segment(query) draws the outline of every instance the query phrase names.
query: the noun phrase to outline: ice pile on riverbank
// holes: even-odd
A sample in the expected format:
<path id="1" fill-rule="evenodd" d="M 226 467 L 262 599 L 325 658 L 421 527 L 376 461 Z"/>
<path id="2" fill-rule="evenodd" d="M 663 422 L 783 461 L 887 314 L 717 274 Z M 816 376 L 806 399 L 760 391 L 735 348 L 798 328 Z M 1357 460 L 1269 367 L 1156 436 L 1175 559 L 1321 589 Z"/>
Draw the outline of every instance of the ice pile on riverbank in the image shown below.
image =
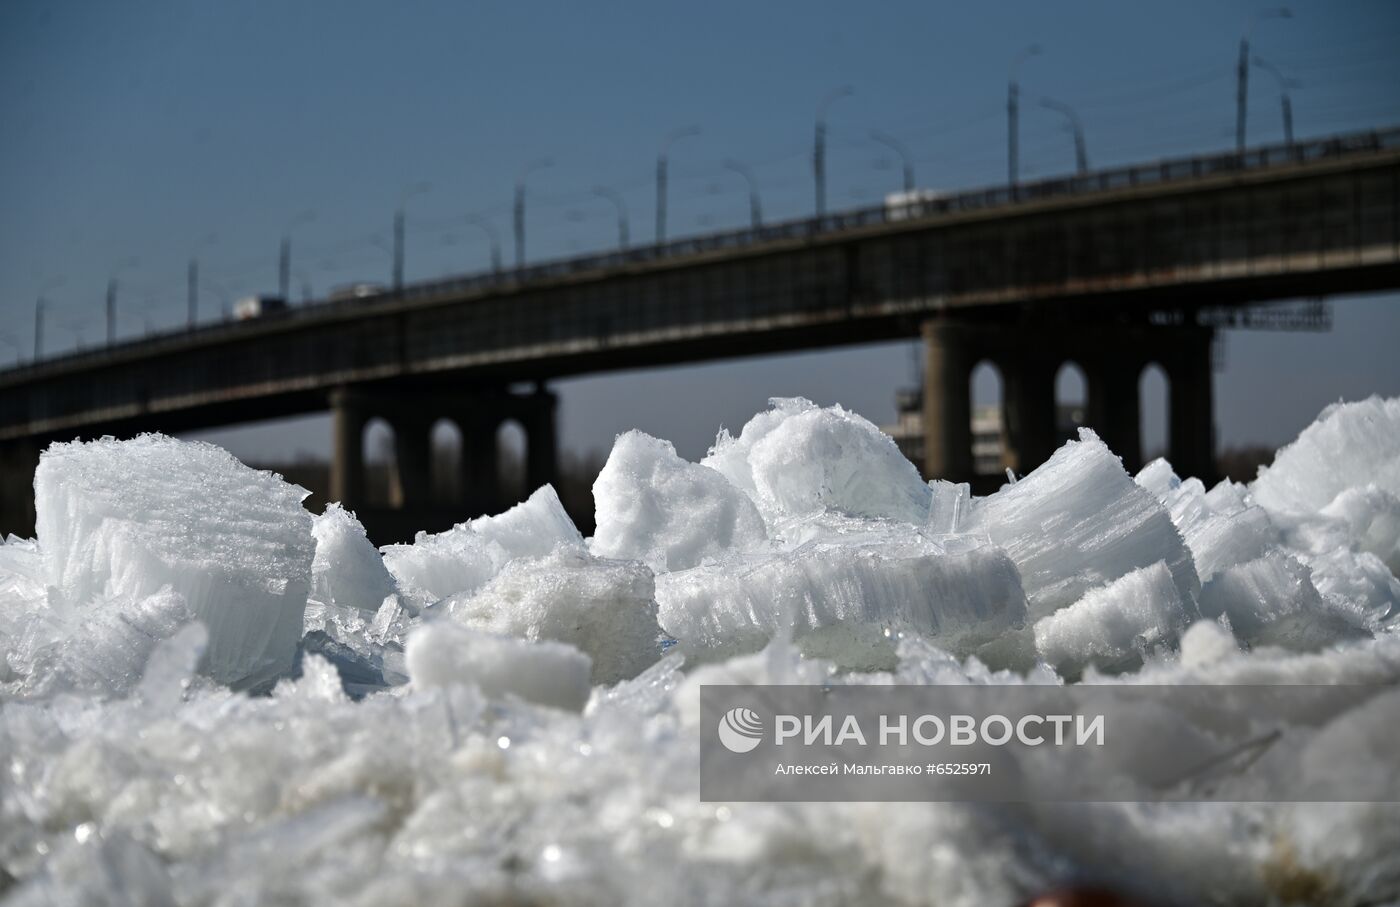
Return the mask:
<path id="1" fill-rule="evenodd" d="M 1394 805 L 1106 804 L 1079 806 L 916 804 L 700 804 L 696 788 L 700 683 L 1400 683 L 1400 399 L 1329 407 L 1254 483 L 1205 486 L 1156 461 L 1134 478 L 1091 432 L 1066 445 L 1045 465 L 984 499 L 944 482 L 925 483 L 870 422 L 839 408 L 783 399 L 694 464 L 641 432 L 621 436 L 595 487 L 598 533 L 582 539 L 548 486 L 511 510 L 376 552 L 349 511 L 304 512 L 302 490 L 245 467 L 217 448 L 156 437 L 51 447 L 36 476 L 39 540 L 0 543 L 0 895 L 13 904 L 101 902 L 119 890 L 130 903 L 595 903 L 1009 904 L 1064 881 L 1090 879 L 1167 903 L 1378 903 L 1400 899 L 1400 809 Z M 1400 714 L 1400 693 L 1290 731 L 1290 756 L 1377 774 L 1393 772 L 1394 745 L 1365 735 Z M 1185 736 L 1216 740 L 1221 730 L 1175 714 Z"/>

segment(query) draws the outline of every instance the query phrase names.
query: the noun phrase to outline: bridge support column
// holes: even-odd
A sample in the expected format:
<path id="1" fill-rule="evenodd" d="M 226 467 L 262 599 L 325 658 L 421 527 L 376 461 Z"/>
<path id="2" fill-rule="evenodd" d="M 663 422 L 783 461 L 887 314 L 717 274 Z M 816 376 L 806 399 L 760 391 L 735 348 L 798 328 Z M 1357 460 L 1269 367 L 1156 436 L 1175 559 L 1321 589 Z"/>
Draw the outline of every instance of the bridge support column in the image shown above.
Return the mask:
<path id="1" fill-rule="evenodd" d="M 33 537 L 35 533 L 35 514 L 33 480 L 42 448 L 39 442 L 19 441 L 0 446 L 0 539 L 11 533 L 24 538 Z"/>
<path id="2" fill-rule="evenodd" d="M 985 492 L 1000 481 L 995 475 L 977 476 L 972 451 L 970 390 L 972 368 L 981 361 L 993 362 L 1002 376 L 1003 463 L 1021 475 L 1044 463 L 1060 442 L 1055 384 L 1062 363 L 1077 362 L 1088 380 L 1086 422 L 1133 473 L 1142 466 L 1140 379 L 1147 362 L 1159 362 L 1170 380 L 1170 457 L 1179 474 L 1212 479 L 1215 475 L 1210 329 L 1177 325 L 1045 323 L 1017 318 L 1001 321 L 959 321 L 947 317 L 925 323 L 922 329 L 926 357 L 923 392 L 924 476 L 958 482 L 975 480 Z"/>
<path id="3" fill-rule="evenodd" d="M 1177 475 L 1198 477 L 1209 485 L 1216 479 L 1212 357 L 1213 330 L 1205 328 L 1184 331 L 1173 344 L 1169 354 L 1163 360 L 1169 381 L 1169 457 Z"/>
<path id="4" fill-rule="evenodd" d="M 1003 375 L 1004 437 L 1007 448 L 1003 460 L 1018 474 L 1029 472 L 1048 458 L 1057 447 L 1055 385 L 1057 364 L 1033 349 L 1022 349 L 1019 354 L 998 360 Z"/>
<path id="5" fill-rule="evenodd" d="M 363 452 L 363 432 L 369 416 L 363 401 L 354 391 L 342 387 L 331 394 L 331 405 L 333 420 L 333 446 L 330 481 L 330 499 L 341 503 L 346 509 L 354 510 L 366 504 Z"/>
<path id="6" fill-rule="evenodd" d="M 1093 375 L 1090 379 L 1089 395 L 1090 405 L 1088 424 L 1123 462 L 1127 471 L 1134 472 L 1142 466 L 1141 435 L 1140 381 L 1144 360 L 1141 349 L 1125 348 L 1110 349 L 1092 365 Z"/>
<path id="7" fill-rule="evenodd" d="M 923 422 L 925 437 L 925 458 L 923 473 L 926 478 L 960 482 L 969 481 L 973 474 L 970 386 L 971 369 L 974 361 L 968 350 L 969 331 L 965 326 L 939 321 L 925 322 L 922 328 L 925 357 L 923 384 Z"/>
<path id="8" fill-rule="evenodd" d="M 508 500 L 502 486 L 497 431 L 504 420 L 518 420 L 527 437 L 525 472 L 527 494 L 542 484 L 557 482 L 556 396 L 541 385 L 531 394 L 516 394 L 497 389 L 446 389 L 424 394 L 422 387 L 344 388 L 333 393 L 330 401 L 334 416 L 334 461 L 332 465 L 331 498 L 356 511 L 376 542 L 411 538 L 415 530 L 437 531 L 481 514 L 497 513 L 517 502 Z M 362 449 L 364 429 L 372 418 L 383 418 L 395 431 L 395 489 L 387 506 L 369 506 Z M 461 432 L 461 501 L 441 500 L 434 498 L 432 428 L 439 417 L 453 421 Z"/>
<path id="9" fill-rule="evenodd" d="M 458 423 L 462 434 L 462 449 L 461 464 L 465 506 L 472 515 L 500 512 L 501 504 L 497 431 L 500 421 L 499 412 L 466 412 Z"/>
<path id="10" fill-rule="evenodd" d="M 402 508 L 420 508 L 433 504 L 431 481 L 431 434 L 432 418 L 424 412 L 408 412 L 396 415 L 391 421 L 394 431 L 396 469 L 401 500 L 397 504 Z"/>
<path id="11" fill-rule="evenodd" d="M 541 486 L 547 484 L 557 485 L 558 454 L 556 424 L 557 396 L 541 384 L 532 396 L 529 404 L 531 410 L 526 427 L 527 440 L 526 487 L 525 491 L 528 495 Z"/>

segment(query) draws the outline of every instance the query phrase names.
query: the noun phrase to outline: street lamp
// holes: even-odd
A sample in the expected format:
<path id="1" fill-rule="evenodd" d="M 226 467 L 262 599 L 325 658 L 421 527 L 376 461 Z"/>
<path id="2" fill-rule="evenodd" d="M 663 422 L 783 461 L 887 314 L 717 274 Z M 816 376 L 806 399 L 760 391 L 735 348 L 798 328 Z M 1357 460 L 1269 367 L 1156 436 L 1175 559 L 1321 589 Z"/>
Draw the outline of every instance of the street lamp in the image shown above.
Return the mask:
<path id="1" fill-rule="evenodd" d="M 201 250 L 214 243 L 217 238 L 216 234 L 210 233 L 204 239 L 192 252 L 188 266 L 187 275 L 187 323 L 190 330 L 195 327 L 197 320 L 199 283 L 199 272 L 198 255 Z"/>
<path id="2" fill-rule="evenodd" d="M 490 259 L 493 273 L 499 275 L 502 270 L 501 250 L 498 232 L 488 220 L 481 216 L 473 215 L 466 219 L 467 223 L 482 230 L 487 237 L 490 247 Z"/>
<path id="3" fill-rule="evenodd" d="M 373 234 L 368 238 L 367 243 L 370 247 L 382 252 L 390 259 L 391 266 L 397 273 L 396 247 L 392 246 L 379 234 Z"/>
<path id="4" fill-rule="evenodd" d="M 1041 53 L 1041 46 L 1032 44 L 1023 49 L 1012 61 L 1008 83 L 1008 170 L 1009 184 L 1014 192 L 1019 173 L 1019 85 L 1017 79 L 1017 73 L 1020 66 L 1024 61 Z"/>
<path id="5" fill-rule="evenodd" d="M 516 266 L 517 270 L 523 270 L 526 256 L 525 243 L 525 218 L 526 180 L 532 172 L 552 166 L 554 162 L 552 158 L 546 157 L 529 162 L 522 168 L 516 181 L 513 211 L 513 220 Z"/>
<path id="6" fill-rule="evenodd" d="M 723 167 L 740 175 L 746 182 L 748 186 L 751 227 L 753 229 L 759 229 L 762 225 L 761 203 L 756 180 L 749 166 L 732 159 L 723 161 Z"/>
<path id="7" fill-rule="evenodd" d="M 316 211 L 308 209 L 297 215 L 284 230 L 280 248 L 279 265 L 279 296 L 285 301 L 290 301 L 291 255 L 291 233 L 295 227 L 314 221 L 317 216 Z"/>
<path id="8" fill-rule="evenodd" d="M 404 235 L 405 225 L 405 207 L 408 199 L 428 192 L 432 186 L 426 182 L 419 182 L 408 187 L 401 194 L 394 218 L 393 280 L 393 289 L 396 293 L 402 290 L 404 277 L 405 239 Z"/>
<path id="9" fill-rule="evenodd" d="M 1241 38 L 1239 56 L 1237 64 L 1237 124 L 1236 128 L 1237 152 L 1243 154 L 1246 144 L 1246 127 L 1247 91 L 1250 55 L 1250 40 L 1254 29 L 1260 21 L 1273 18 L 1286 19 L 1292 18 L 1291 10 L 1285 6 L 1262 11 L 1254 15 L 1249 21 Z"/>
<path id="10" fill-rule="evenodd" d="M 1253 60 L 1254 65 L 1271 73 L 1276 79 L 1280 91 L 1284 133 L 1286 144 L 1291 148 L 1293 144 L 1293 123 L 1290 93 L 1290 89 L 1301 87 L 1301 83 L 1295 79 L 1285 77 L 1279 69 L 1261 57 L 1255 56 Z"/>
<path id="11" fill-rule="evenodd" d="M 659 150 L 656 168 L 656 219 L 655 242 L 659 245 L 665 242 L 666 228 L 668 171 L 668 159 L 671 146 L 682 138 L 700 135 L 700 126 L 690 126 L 673 131 L 665 136 Z"/>
<path id="12" fill-rule="evenodd" d="M 624 251 L 629 247 L 629 222 L 625 202 L 620 193 L 610 188 L 602 186 L 595 186 L 593 192 L 595 196 L 606 199 L 612 203 L 616 210 L 619 239 L 619 250 Z"/>
<path id="13" fill-rule="evenodd" d="M 817 107 L 814 135 L 813 164 L 814 169 L 816 218 L 822 218 L 825 212 L 826 186 L 826 116 L 828 108 L 835 101 L 853 94 L 853 87 L 843 86 L 828 94 Z"/>
<path id="14" fill-rule="evenodd" d="M 903 178 L 903 190 L 906 195 L 913 192 L 915 183 L 914 172 L 911 158 L 906 147 L 903 143 L 891 136 L 878 130 L 871 130 L 870 137 L 875 141 L 889 148 L 899 156 L 902 162 Z"/>
<path id="15" fill-rule="evenodd" d="M 44 317 L 48 303 L 44 294 L 63 285 L 66 280 L 62 277 L 57 277 L 49 280 L 42 285 L 37 295 L 35 308 L 34 329 L 34 361 L 37 362 L 41 358 L 42 354 L 44 327 Z"/>
<path id="16" fill-rule="evenodd" d="M 297 279 L 301 284 L 303 305 L 311 302 L 314 294 L 311 280 L 308 272 L 303 269 L 297 268 L 294 273 Z"/>
<path id="17" fill-rule="evenodd" d="M 1081 122 L 1076 112 L 1067 104 L 1048 98 L 1041 98 L 1041 106 L 1058 112 L 1066 117 L 1072 130 L 1075 145 L 1077 172 L 1081 175 L 1087 173 L 1089 168 L 1084 133 Z"/>
<path id="18" fill-rule="evenodd" d="M 118 275 L 125 270 L 136 267 L 139 263 L 139 258 L 131 257 L 113 268 L 107 285 L 106 300 L 106 316 L 107 340 L 108 346 L 116 342 L 116 301 L 118 285 Z"/>

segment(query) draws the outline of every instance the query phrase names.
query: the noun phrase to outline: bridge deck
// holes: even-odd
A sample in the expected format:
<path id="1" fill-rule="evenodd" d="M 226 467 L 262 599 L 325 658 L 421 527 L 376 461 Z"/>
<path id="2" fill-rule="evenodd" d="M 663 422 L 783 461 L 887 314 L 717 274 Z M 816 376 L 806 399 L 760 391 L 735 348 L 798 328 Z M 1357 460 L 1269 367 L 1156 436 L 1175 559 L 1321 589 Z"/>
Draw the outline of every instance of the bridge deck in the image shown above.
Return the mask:
<path id="1" fill-rule="evenodd" d="M 387 382 L 404 387 L 485 386 L 604 370 L 911 336 L 923 321 L 957 311 L 999 317 L 1100 320 L 1400 286 L 1400 129 L 1233 155 L 1186 159 L 921 201 L 545 264 L 520 271 L 414 284 L 395 294 L 304 306 L 276 316 L 174 332 L 48 360 L 0 373 L 0 441 L 147 428 L 179 430 L 324 409 L 331 389 Z"/>

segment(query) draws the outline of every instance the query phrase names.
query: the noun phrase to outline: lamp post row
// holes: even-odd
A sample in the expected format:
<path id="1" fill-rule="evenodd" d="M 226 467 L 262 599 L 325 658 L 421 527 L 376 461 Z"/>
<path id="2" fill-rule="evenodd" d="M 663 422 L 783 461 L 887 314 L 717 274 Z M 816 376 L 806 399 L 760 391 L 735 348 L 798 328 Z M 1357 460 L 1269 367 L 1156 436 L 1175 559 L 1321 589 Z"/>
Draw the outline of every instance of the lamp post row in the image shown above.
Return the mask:
<path id="1" fill-rule="evenodd" d="M 1236 72 L 1237 88 L 1236 146 L 1239 153 L 1245 150 L 1249 69 L 1252 65 L 1270 72 L 1279 86 L 1285 143 L 1293 145 L 1293 120 L 1290 90 L 1301 86 L 1262 57 L 1250 55 L 1252 33 L 1262 20 L 1292 18 L 1288 7 L 1263 10 L 1250 19 L 1241 38 Z M 1014 57 L 1009 71 L 1007 104 L 1008 124 L 1007 140 L 1008 183 L 1014 197 L 1019 179 L 1019 133 L 1020 87 L 1017 75 L 1022 64 L 1041 53 L 1039 45 L 1029 45 Z M 843 86 L 825 96 L 816 111 L 812 157 L 816 218 L 826 216 L 826 116 L 831 104 L 854 93 L 850 86 Z M 701 134 L 698 126 L 687 126 L 665 135 L 657 156 L 655 243 L 664 243 L 666 236 L 670 148 L 678 141 Z M 392 281 L 394 292 L 402 291 L 404 282 L 406 201 L 429 190 L 429 183 L 417 183 L 402 192 L 393 222 Z M 513 216 L 516 269 L 525 268 L 525 244 L 526 185 L 529 174 L 553 165 L 552 158 L 531 161 L 520 172 L 515 185 Z M 1066 103 L 1042 97 L 1040 105 L 1063 115 L 1073 135 L 1077 173 L 1087 173 L 1089 165 L 1084 128 L 1076 111 Z M 292 230 L 315 219 L 315 211 L 305 211 L 294 218 L 283 232 L 279 247 L 278 282 L 280 298 L 290 297 Z M 115 343 L 119 276 L 139 263 L 135 258 L 122 262 L 111 270 L 104 298 L 107 344 Z M 762 227 L 761 202 L 753 170 L 736 160 L 724 160 L 723 167 L 742 176 L 748 189 L 751 227 Z M 870 139 L 891 149 L 901 159 L 903 191 L 910 194 L 915 186 L 912 159 L 904 145 L 890 135 L 874 129 Z M 592 193 L 611 202 L 616 209 L 619 249 L 629 247 L 629 220 L 622 194 L 600 185 Z M 187 270 L 187 324 L 191 328 L 197 323 L 200 276 L 198 249 L 190 257 Z M 34 359 L 43 356 L 45 318 L 49 304 L 45 294 L 61 284 L 62 280 L 46 284 L 36 298 L 34 324 Z M 491 266 L 494 273 L 502 272 L 501 245 L 495 228 L 487 219 L 474 215 L 466 221 L 484 232 L 490 245 Z M 303 276 L 304 294 L 310 296 L 309 286 Z M 200 248 L 214 240 L 210 235 Z"/>

